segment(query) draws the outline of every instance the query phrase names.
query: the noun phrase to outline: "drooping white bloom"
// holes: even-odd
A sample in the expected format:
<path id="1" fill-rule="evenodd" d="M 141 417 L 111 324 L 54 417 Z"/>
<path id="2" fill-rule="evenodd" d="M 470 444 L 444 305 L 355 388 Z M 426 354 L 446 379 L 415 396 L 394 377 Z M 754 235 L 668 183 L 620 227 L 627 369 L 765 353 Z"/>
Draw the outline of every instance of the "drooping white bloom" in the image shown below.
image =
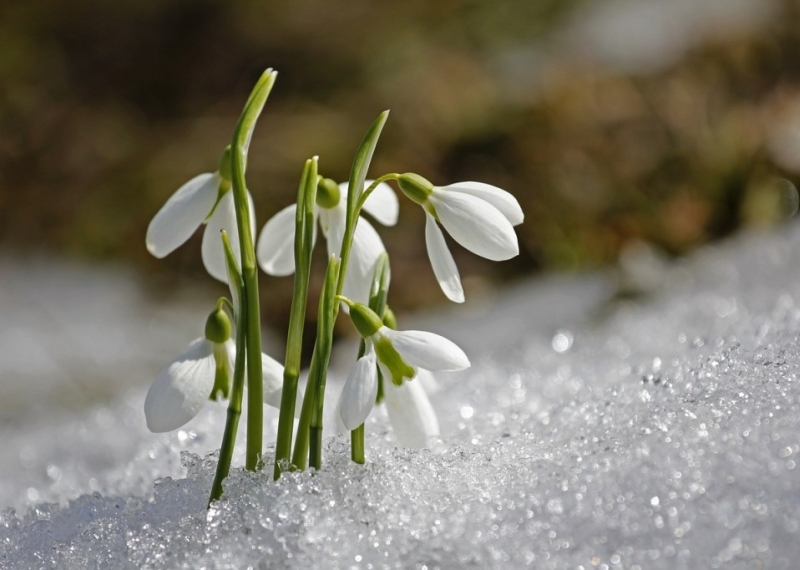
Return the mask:
<path id="1" fill-rule="evenodd" d="M 158 375 L 148 391 L 145 401 L 144 408 L 148 430 L 157 433 L 171 431 L 182 426 L 195 417 L 213 394 L 217 363 L 218 359 L 222 360 L 226 370 L 228 379 L 232 377 L 236 351 L 234 343 L 230 338 L 223 343 L 214 343 L 202 337 L 193 341 L 186 351 L 166 366 Z M 279 408 L 281 398 L 283 367 L 268 355 L 262 353 L 262 363 L 264 394 L 264 403 Z"/>
<path id="2" fill-rule="evenodd" d="M 519 254 L 518 240 L 513 227 L 524 222 L 524 215 L 518 202 L 510 193 L 491 185 L 478 182 L 462 182 L 438 188 L 416 174 L 405 174 L 397 181 L 405 194 L 424 208 L 426 213 L 426 245 L 434 273 L 445 295 L 454 302 L 464 302 L 464 295 L 459 273 L 451 253 L 447 247 L 443 234 L 437 223 L 437 220 L 458 243 L 479 256 L 495 261 L 507 260 Z"/>
<path id="3" fill-rule="evenodd" d="M 166 366 L 158 375 L 148 391 L 145 401 L 144 408 L 148 430 L 157 433 L 171 431 L 182 426 L 195 417 L 211 395 L 214 385 L 216 370 L 215 352 L 224 359 L 229 379 L 232 375 L 236 347 L 230 338 L 222 344 L 216 344 L 202 337 L 193 341 L 186 351 Z"/>
<path id="4" fill-rule="evenodd" d="M 258 239 L 256 252 L 260 267 L 268 274 L 278 276 L 291 275 L 295 271 L 294 248 L 296 203 L 283 209 L 266 223 Z M 343 294 L 357 301 L 366 302 L 378 258 L 385 249 L 382 241 L 373 226 L 365 218 L 359 218 L 356 225 Z M 314 205 L 314 214 L 326 239 L 328 255 L 339 256 L 346 224 L 347 183 L 338 184 L 339 195 L 331 207 L 324 207 L 318 203 Z M 379 183 L 364 204 L 364 210 L 384 226 L 391 226 L 397 223 L 399 206 L 396 194 L 386 183 Z M 372 184 L 368 179 L 364 186 Z"/>
<path id="5" fill-rule="evenodd" d="M 428 397 L 427 383 L 436 381 L 430 371 L 420 368 L 413 380 L 405 380 L 399 387 L 384 374 L 383 391 L 387 414 L 398 444 L 403 447 L 421 449 L 428 446 L 431 438 L 440 435 L 439 421 Z M 370 348 L 353 368 L 341 393 L 337 405 L 337 422 L 342 430 L 351 431 L 365 422 L 375 404 L 378 388 L 377 364 L 374 349 Z"/>
<path id="6" fill-rule="evenodd" d="M 205 268 L 212 277 L 223 282 L 227 282 L 226 263 L 219 230 L 225 229 L 229 236 L 231 247 L 237 259 L 240 259 L 240 250 L 238 228 L 236 220 L 233 194 L 230 188 L 230 181 L 224 179 L 219 172 L 198 175 L 186 183 L 173 194 L 149 223 L 146 238 L 146 245 L 149 252 L 157 258 L 163 258 L 188 240 L 201 224 L 207 225 L 203 238 L 201 252 Z M 254 235 L 255 222 L 254 211 L 252 198 L 248 192 L 251 227 Z"/>
<path id="7" fill-rule="evenodd" d="M 459 347 L 444 337 L 424 331 L 397 331 L 383 326 L 366 339 L 367 350 L 364 356 L 358 360 L 343 388 L 338 406 L 339 418 L 348 430 L 353 430 L 365 421 L 374 405 L 377 392 L 377 378 L 376 361 L 382 372 L 387 400 L 387 407 L 391 403 L 395 417 L 399 421 L 397 431 L 405 442 L 419 442 L 424 432 L 435 436 L 439 426 L 429 402 L 422 387 L 408 388 L 406 384 L 420 384 L 413 380 L 419 369 L 438 371 L 453 371 L 468 368 L 471 362 Z M 392 384 L 400 390 L 389 396 L 388 384 Z"/>

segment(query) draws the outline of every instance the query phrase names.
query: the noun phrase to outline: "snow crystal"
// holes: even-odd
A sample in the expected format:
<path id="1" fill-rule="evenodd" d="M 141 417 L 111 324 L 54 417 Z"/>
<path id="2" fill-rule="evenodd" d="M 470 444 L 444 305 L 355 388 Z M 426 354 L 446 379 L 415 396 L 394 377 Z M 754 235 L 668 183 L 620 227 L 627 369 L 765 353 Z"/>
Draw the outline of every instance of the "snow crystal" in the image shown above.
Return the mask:
<path id="1" fill-rule="evenodd" d="M 205 511 L 224 415 L 223 407 L 209 405 L 186 428 L 170 434 L 150 435 L 143 426 L 141 387 L 122 393 L 115 402 L 67 417 L 41 417 L 4 434 L 5 463 L 0 486 L 0 504 L 15 507 L 0 513 L 0 566 L 12 568 L 511 568 L 792 568 L 796 557 L 800 517 L 800 226 L 788 226 L 778 233 L 743 235 L 665 267 L 658 288 L 647 295 L 613 297 L 609 275 L 548 279 L 519 285 L 494 302 L 467 306 L 467 312 L 411 321 L 456 339 L 472 357 L 473 368 L 463 373 L 436 375 L 440 389 L 431 396 L 443 429 L 432 450 L 414 451 L 396 447 L 385 415 L 379 408 L 367 425 L 367 465 L 351 464 L 346 436 L 327 438 L 322 472 L 290 473 L 275 483 L 269 470 L 251 473 L 235 467 L 226 483 L 224 497 Z M 269 411 L 264 440 L 274 439 L 275 414 Z"/>

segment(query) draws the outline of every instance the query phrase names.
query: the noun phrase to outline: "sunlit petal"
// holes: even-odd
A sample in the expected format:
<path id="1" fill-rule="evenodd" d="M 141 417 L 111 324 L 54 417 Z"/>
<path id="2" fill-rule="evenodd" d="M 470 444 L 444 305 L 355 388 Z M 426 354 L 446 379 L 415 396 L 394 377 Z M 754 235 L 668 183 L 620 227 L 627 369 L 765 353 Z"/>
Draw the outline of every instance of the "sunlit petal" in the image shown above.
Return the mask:
<path id="1" fill-rule="evenodd" d="M 220 179 L 218 173 L 206 173 L 195 177 L 183 185 L 178 191 L 173 194 L 150 222 L 146 236 L 146 245 L 149 252 L 157 258 L 162 258 L 170 253 L 189 239 L 210 213 L 217 198 Z"/>
<path id="2" fill-rule="evenodd" d="M 448 371 L 461 370 L 469 367 L 470 363 L 465 353 L 453 342 L 439 335 L 425 331 L 398 331 L 383 326 L 378 333 L 388 338 L 396 350 L 409 365 L 434 371 Z"/>
<path id="3" fill-rule="evenodd" d="M 449 192 L 459 192 L 471 195 L 481 199 L 491 204 L 503 214 L 513 226 L 521 224 L 524 220 L 524 214 L 516 198 L 508 192 L 492 185 L 479 182 L 469 181 L 465 182 L 461 182 L 442 187 L 441 190 Z"/>
<path id="4" fill-rule="evenodd" d="M 398 444 L 404 447 L 419 449 L 427 447 L 431 438 L 440 434 L 438 420 L 434 410 L 420 382 L 416 380 L 405 380 L 401 386 L 397 386 L 390 382 L 384 382 L 384 396 L 390 422 Z"/>
<path id="5" fill-rule="evenodd" d="M 393 226 L 397 223 L 399 212 L 399 202 L 396 194 L 390 185 L 381 181 L 375 188 L 364 203 L 363 210 L 370 214 L 375 220 L 385 226 Z M 365 189 L 372 184 L 372 180 L 365 181 Z"/>
<path id="6" fill-rule="evenodd" d="M 179 428 L 195 417 L 208 399 L 213 388 L 216 368 L 213 356 L 213 345 L 202 337 L 192 342 L 187 351 L 164 368 L 159 374 L 149 389 L 145 401 L 144 408 L 148 429 L 157 433 L 170 431 Z"/>
<path id="7" fill-rule="evenodd" d="M 510 259 L 519 253 L 518 241 L 512 225 L 498 209 L 480 198 L 460 192 L 447 192 L 436 188 L 429 198 L 441 223 L 454 239 L 465 248 L 482 257 L 495 261 Z"/>
<path id="8" fill-rule="evenodd" d="M 375 351 L 369 350 L 363 357 L 358 360 L 346 382 L 342 391 L 338 407 L 341 419 L 347 430 L 353 430 L 363 424 L 373 407 L 377 396 L 377 372 Z"/>
<path id="9" fill-rule="evenodd" d="M 258 239 L 256 253 L 258 263 L 262 270 L 271 275 L 280 276 L 291 275 L 295 270 L 294 248 L 296 215 L 297 207 L 295 203 L 280 211 L 265 224 Z"/>
<path id="10" fill-rule="evenodd" d="M 350 255 L 349 266 L 344 286 L 343 294 L 354 301 L 368 304 L 371 287 L 378 258 L 385 250 L 383 243 L 374 227 L 364 218 L 360 218 L 357 223 Z"/>
<path id="11" fill-rule="evenodd" d="M 465 299 L 458 270 L 451 253 L 448 248 L 443 234 L 431 214 L 426 214 L 426 245 L 429 258 L 435 275 L 443 292 L 451 301 L 462 303 Z"/>
<path id="12" fill-rule="evenodd" d="M 284 367 L 274 359 L 268 355 L 262 353 L 263 400 L 267 404 L 273 407 L 280 409 L 282 392 Z"/>

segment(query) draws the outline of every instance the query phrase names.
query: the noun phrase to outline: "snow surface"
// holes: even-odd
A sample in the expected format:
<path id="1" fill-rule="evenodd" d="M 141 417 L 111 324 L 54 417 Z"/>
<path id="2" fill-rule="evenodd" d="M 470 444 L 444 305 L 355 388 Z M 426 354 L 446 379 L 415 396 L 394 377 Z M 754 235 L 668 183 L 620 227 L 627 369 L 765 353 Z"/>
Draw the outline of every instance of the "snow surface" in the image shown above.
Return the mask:
<path id="1" fill-rule="evenodd" d="M 291 474 L 273 483 L 270 470 L 251 474 L 236 467 L 226 485 L 224 498 L 205 511 L 214 465 L 213 450 L 218 446 L 225 409 L 211 404 L 182 431 L 152 435 L 144 427 L 141 379 L 111 404 L 93 406 L 83 413 L 53 415 L 4 425 L 0 504 L 15 507 L 0 514 L 0 567 L 5 568 L 480 568 L 794 568 L 800 549 L 800 459 L 800 226 L 793 224 L 776 233 L 744 235 L 662 268 L 658 289 L 639 298 L 611 298 L 615 286 L 608 275 L 541 280 L 516 286 L 495 303 L 475 303 L 449 316 L 404 321 L 449 335 L 470 353 L 474 368 L 464 373 L 438 376 L 441 388 L 432 398 L 442 425 L 442 437 L 429 452 L 396 448 L 382 409 L 367 424 L 367 466 L 350 464 L 346 437 L 328 438 L 322 471 Z M 274 437 L 275 414 L 269 411 L 266 440 Z"/>

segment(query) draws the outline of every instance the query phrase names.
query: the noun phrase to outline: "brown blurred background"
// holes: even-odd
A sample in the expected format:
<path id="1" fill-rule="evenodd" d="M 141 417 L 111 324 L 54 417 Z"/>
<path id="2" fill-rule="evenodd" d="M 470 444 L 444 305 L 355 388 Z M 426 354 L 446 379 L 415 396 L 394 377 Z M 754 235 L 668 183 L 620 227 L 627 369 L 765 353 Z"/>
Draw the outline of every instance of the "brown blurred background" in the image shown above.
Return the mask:
<path id="1" fill-rule="evenodd" d="M 195 174 L 214 170 L 248 92 L 264 67 L 278 68 L 279 77 L 251 144 L 249 183 L 256 200 L 258 226 L 293 200 L 304 159 L 318 153 L 324 175 L 346 180 L 354 150 L 367 126 L 383 108 L 392 111 L 370 173 L 415 171 L 440 184 L 475 179 L 499 185 L 517 195 L 528 217 L 518 230 L 522 255 L 508 263 L 492 264 L 452 245 L 469 297 L 509 279 L 539 271 L 592 268 L 615 261 L 629 245 L 645 242 L 672 256 L 745 227 L 778 223 L 795 213 L 800 168 L 800 5 L 788 0 L 538 0 L 367 2 L 213 0 L 3 1 L 0 10 L 0 248 L 18 252 L 43 251 L 96 260 L 120 260 L 138 268 L 147 287 L 161 299 L 177 293 L 185 283 L 206 280 L 199 254 L 199 236 L 161 262 L 147 255 L 143 239 L 148 222 L 171 193 Z M 392 256 L 394 283 L 392 302 L 399 310 L 444 302 L 425 255 L 422 213 L 403 199 L 400 225 L 380 232 Z M 264 318 L 273 325 L 286 325 L 292 280 L 262 276 Z"/>

